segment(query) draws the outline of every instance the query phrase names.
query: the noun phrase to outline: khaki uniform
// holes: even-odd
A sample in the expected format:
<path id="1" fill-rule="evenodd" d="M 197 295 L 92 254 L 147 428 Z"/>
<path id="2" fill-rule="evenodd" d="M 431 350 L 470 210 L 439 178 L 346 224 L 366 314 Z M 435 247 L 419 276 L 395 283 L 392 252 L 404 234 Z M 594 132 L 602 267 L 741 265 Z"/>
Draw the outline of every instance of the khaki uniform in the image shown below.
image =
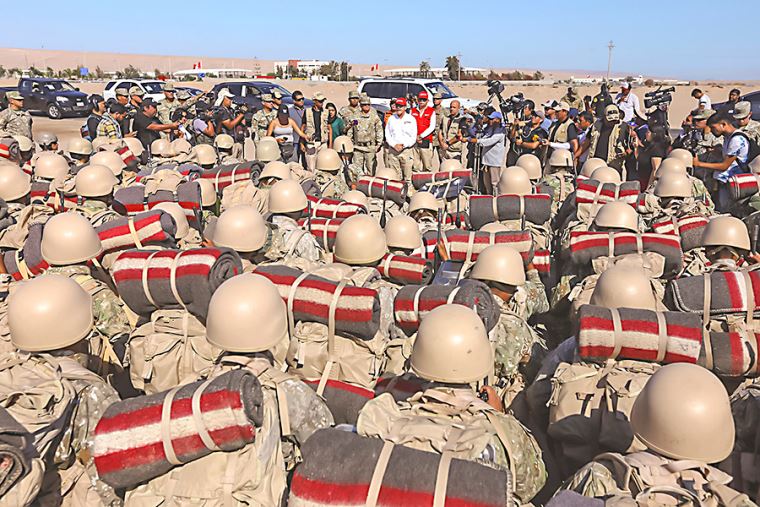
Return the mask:
<path id="1" fill-rule="evenodd" d="M 320 123 L 317 127 L 313 108 L 309 108 L 304 111 L 304 126 L 305 132 L 313 140 L 308 142 L 304 141 L 305 147 L 305 156 L 308 169 L 313 173 L 316 169 L 316 162 L 317 154 L 323 149 L 329 147 L 329 139 L 331 135 L 331 129 L 327 121 L 328 112 L 323 109 L 320 116 Z M 319 128 L 321 141 L 314 141 L 315 135 Z"/>
<path id="2" fill-rule="evenodd" d="M 274 109 L 268 112 L 262 108 L 253 115 L 251 129 L 255 137 L 255 142 L 266 136 L 269 125 L 276 117 L 278 113 Z"/>
<path id="3" fill-rule="evenodd" d="M 351 166 L 351 173 L 353 181 L 357 181 L 361 176 L 374 174 L 377 163 L 376 156 L 378 147 L 382 146 L 384 135 L 382 123 L 374 110 L 370 109 L 369 113 L 359 112 L 354 118 L 355 121 L 349 126 L 347 134 L 354 144 L 354 149 L 353 158 Z"/>
<path id="4" fill-rule="evenodd" d="M 348 106 L 344 106 L 338 111 L 337 115 L 343 120 L 345 125 L 344 130 L 341 134 L 346 134 L 354 117 L 361 113 L 360 106 L 355 107 Z"/>
<path id="5" fill-rule="evenodd" d="M 224 188 L 222 192 L 221 205 L 221 212 L 225 210 L 240 204 L 247 204 L 256 208 L 258 212 L 265 215 L 268 211 L 268 189 L 262 189 L 257 187 L 249 179 L 244 181 L 236 182 Z"/>
<path id="6" fill-rule="evenodd" d="M 570 94 L 565 94 L 560 100 L 560 102 L 566 102 L 570 108 L 574 108 L 581 112 L 584 110 L 584 103 L 581 97 L 577 97 L 571 98 Z"/>
<path id="7" fill-rule="evenodd" d="M 157 115 L 159 119 L 162 123 L 167 124 L 172 123 L 171 118 L 172 113 L 180 107 L 179 101 L 175 99 L 171 103 L 168 99 L 164 99 L 158 104 L 157 109 Z"/>
<path id="8" fill-rule="evenodd" d="M 92 223 L 93 227 L 97 227 L 111 221 L 123 217 L 115 211 L 104 202 L 91 199 L 87 199 L 81 204 L 77 206 L 76 211 L 85 216 Z"/>
<path id="9" fill-rule="evenodd" d="M 415 161 L 415 147 L 405 148 L 400 152 L 396 151 L 394 147 L 387 147 L 385 158 L 386 166 L 396 171 L 397 175 L 396 179 L 411 182 L 411 179 Z"/>
<path id="10" fill-rule="evenodd" d="M 549 193 L 552 197 L 552 204 L 551 206 L 552 218 L 556 215 L 560 207 L 565 201 L 575 190 L 575 180 L 574 175 L 564 170 L 561 170 L 551 174 L 548 174 L 541 179 L 536 186 L 540 191 Z"/>
<path id="11" fill-rule="evenodd" d="M 315 176 L 314 181 L 320 188 L 322 197 L 329 198 L 339 198 L 344 194 L 350 190 L 340 170 L 334 173 L 331 173 L 323 171 L 318 171 Z"/>
<path id="12" fill-rule="evenodd" d="M 445 118 L 443 115 L 440 124 L 439 131 L 445 142 L 449 143 L 453 139 L 457 136 L 460 131 L 459 124 L 459 117 L 453 117 L 448 113 L 446 113 Z M 442 151 L 441 159 L 452 159 L 461 160 L 463 149 L 463 143 L 457 140 L 456 142 L 448 144 L 448 148 Z"/>
<path id="13" fill-rule="evenodd" d="M 277 234 L 281 235 L 281 252 L 287 253 L 282 258 L 291 257 L 295 257 L 312 264 L 317 264 L 322 260 L 323 252 L 316 240 L 312 235 L 299 226 L 296 221 L 288 217 L 280 215 L 274 215 L 271 220 L 272 224 L 277 227 Z"/>
<path id="14" fill-rule="evenodd" d="M 18 111 L 12 109 L 9 107 L 0 112 L 0 132 L 5 132 L 9 135 L 19 135 L 24 136 L 30 139 L 33 139 L 32 132 L 32 119 L 29 112 L 20 110 Z"/>

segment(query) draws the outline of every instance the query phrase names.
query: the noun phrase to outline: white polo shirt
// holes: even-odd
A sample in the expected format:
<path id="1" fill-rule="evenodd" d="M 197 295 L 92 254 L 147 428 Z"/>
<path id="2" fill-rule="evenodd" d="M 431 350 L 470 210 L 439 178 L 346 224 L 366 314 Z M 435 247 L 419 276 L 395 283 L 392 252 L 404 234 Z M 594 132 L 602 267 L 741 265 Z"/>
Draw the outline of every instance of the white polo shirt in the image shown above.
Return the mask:
<path id="1" fill-rule="evenodd" d="M 415 118 L 409 113 L 405 113 L 403 117 L 399 118 L 396 114 L 391 115 L 388 120 L 385 129 L 385 138 L 388 145 L 393 146 L 400 144 L 406 148 L 410 148 L 416 144 L 417 132 L 417 123 Z"/>

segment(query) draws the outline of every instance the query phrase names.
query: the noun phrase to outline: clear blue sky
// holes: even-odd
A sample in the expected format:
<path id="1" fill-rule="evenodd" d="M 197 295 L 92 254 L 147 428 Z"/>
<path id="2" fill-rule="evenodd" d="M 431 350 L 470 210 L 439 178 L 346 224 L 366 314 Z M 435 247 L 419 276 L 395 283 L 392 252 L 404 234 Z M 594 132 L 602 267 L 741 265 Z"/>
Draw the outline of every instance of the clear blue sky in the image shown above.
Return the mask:
<path id="1" fill-rule="evenodd" d="M 759 0 L 621 1 L 610 2 L 583 0 L 573 2 L 552 0 L 520 2 L 499 0 L 487 2 L 449 1 L 412 2 L 399 0 L 338 2 L 291 0 L 287 2 L 227 0 L 213 2 L 125 0 L 79 0 L 67 3 L 59 0 L 38 0 L 16 23 L 6 21 L 0 34 L 0 47 L 21 47 L 89 51 L 210 56 L 256 57 L 264 59 L 310 58 L 399 65 L 418 65 L 421 60 L 429 58 L 433 66 L 442 66 L 446 55 L 461 53 L 463 65 L 478 67 L 605 70 L 607 62 L 607 41 L 614 40 L 613 71 L 695 79 L 760 79 L 760 38 L 756 34 L 760 8 Z M 98 14 L 111 37 L 89 28 Z M 420 6 L 433 7 L 426 13 Z"/>

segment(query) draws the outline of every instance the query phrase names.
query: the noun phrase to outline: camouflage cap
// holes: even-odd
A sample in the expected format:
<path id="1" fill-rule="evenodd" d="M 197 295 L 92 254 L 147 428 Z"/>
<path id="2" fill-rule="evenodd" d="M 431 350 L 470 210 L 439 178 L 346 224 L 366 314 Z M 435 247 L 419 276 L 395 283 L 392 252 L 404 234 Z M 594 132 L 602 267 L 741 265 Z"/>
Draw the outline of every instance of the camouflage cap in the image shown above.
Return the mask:
<path id="1" fill-rule="evenodd" d="M 191 96 L 190 92 L 186 90 L 180 90 L 177 94 L 177 99 L 180 100 L 188 100 L 192 97 Z"/>
<path id="2" fill-rule="evenodd" d="M 23 96 L 17 91 L 8 91 L 10 92 L 6 92 L 6 97 L 7 99 L 18 100 L 23 100 Z"/>
<path id="3" fill-rule="evenodd" d="M 735 119 L 739 120 L 747 118 L 751 113 L 751 103 L 748 101 L 739 101 L 734 107 L 731 111 L 731 113 Z"/>
<path id="4" fill-rule="evenodd" d="M 282 99 L 283 97 L 282 93 L 279 90 L 275 89 L 273 90 L 272 90 L 271 94 L 274 100 L 275 99 Z"/>
<path id="5" fill-rule="evenodd" d="M 272 102 L 273 99 L 272 94 L 267 93 L 261 95 L 261 101 L 264 102 Z"/>
<path id="6" fill-rule="evenodd" d="M 353 99 L 356 98 L 356 99 L 360 98 L 360 96 L 359 92 L 354 90 L 355 91 L 350 91 L 348 97 L 349 99 Z"/>
<path id="7" fill-rule="evenodd" d="M 706 120 L 710 118 L 716 111 L 710 109 L 706 109 L 702 110 L 700 109 L 696 109 L 691 112 L 692 119 L 697 121 Z"/>
<path id="8" fill-rule="evenodd" d="M 365 95 L 362 95 L 360 99 L 360 104 L 363 105 L 370 105 L 371 103 L 371 101 L 369 97 Z"/>
<path id="9" fill-rule="evenodd" d="M 129 96 L 129 89 L 125 87 L 117 87 L 115 91 L 115 95 L 118 96 Z"/>
<path id="10" fill-rule="evenodd" d="M 443 96 L 441 92 L 437 92 L 433 94 L 433 99 L 436 100 L 442 100 L 443 98 Z"/>
<path id="11" fill-rule="evenodd" d="M 175 87 L 173 83 L 166 83 L 164 86 L 163 91 L 168 92 L 170 92 L 175 91 Z"/>
<path id="12" fill-rule="evenodd" d="M 129 94 L 130 96 L 134 95 L 139 96 L 141 97 L 145 95 L 144 91 L 141 87 L 137 86 L 132 86 L 129 90 Z"/>
<path id="13" fill-rule="evenodd" d="M 312 99 L 315 101 L 322 101 L 326 100 L 326 98 L 324 94 L 320 92 L 316 92 L 313 96 Z"/>

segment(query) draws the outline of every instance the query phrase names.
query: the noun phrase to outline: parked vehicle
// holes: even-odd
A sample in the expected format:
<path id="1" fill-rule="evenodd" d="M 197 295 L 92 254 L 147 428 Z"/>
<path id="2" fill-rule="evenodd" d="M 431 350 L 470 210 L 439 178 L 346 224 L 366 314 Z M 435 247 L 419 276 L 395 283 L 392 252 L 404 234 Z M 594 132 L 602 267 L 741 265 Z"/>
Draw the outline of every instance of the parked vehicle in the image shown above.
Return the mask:
<path id="1" fill-rule="evenodd" d="M 163 93 L 164 82 L 159 80 L 122 79 L 108 81 L 104 89 L 103 96 L 106 101 L 116 98 L 115 92 L 117 88 L 124 88 L 129 89 L 134 86 L 140 87 L 145 93 L 144 98 L 150 98 L 157 102 L 163 100 L 165 97 Z"/>
<path id="2" fill-rule="evenodd" d="M 442 93 L 442 106 L 448 108 L 452 100 L 458 100 L 464 109 L 473 109 L 482 101 L 458 97 L 448 86 L 439 79 L 401 78 L 369 78 L 361 81 L 358 88 L 358 92 L 368 94 L 373 105 L 388 105 L 391 99 L 401 97 L 417 96 L 423 90 L 427 91 L 430 97 L 429 102 L 431 106 L 434 93 Z"/>
<path id="3" fill-rule="evenodd" d="M 283 96 L 282 100 L 284 104 L 292 104 L 291 92 L 277 84 L 266 81 L 236 81 L 234 82 L 225 82 L 215 85 L 212 90 L 213 96 L 216 97 L 220 90 L 226 88 L 235 96 L 233 102 L 238 105 L 247 104 L 253 112 L 261 108 L 261 95 L 271 93 L 277 89 Z M 308 97 L 305 101 L 305 107 L 310 107 L 314 104 Z"/>
<path id="4" fill-rule="evenodd" d="M 52 119 L 58 119 L 73 115 L 83 116 L 89 114 L 90 106 L 87 100 L 87 94 L 80 91 L 65 80 L 48 78 L 20 78 L 17 91 L 24 97 L 24 109 L 30 111 L 40 111 L 45 113 Z"/>
<path id="5" fill-rule="evenodd" d="M 751 104 L 751 117 L 753 120 L 760 121 L 760 91 L 755 91 L 747 94 L 741 97 L 740 101 L 749 101 Z M 712 108 L 717 111 L 725 108 L 727 103 L 723 102 L 721 103 L 713 103 Z"/>

